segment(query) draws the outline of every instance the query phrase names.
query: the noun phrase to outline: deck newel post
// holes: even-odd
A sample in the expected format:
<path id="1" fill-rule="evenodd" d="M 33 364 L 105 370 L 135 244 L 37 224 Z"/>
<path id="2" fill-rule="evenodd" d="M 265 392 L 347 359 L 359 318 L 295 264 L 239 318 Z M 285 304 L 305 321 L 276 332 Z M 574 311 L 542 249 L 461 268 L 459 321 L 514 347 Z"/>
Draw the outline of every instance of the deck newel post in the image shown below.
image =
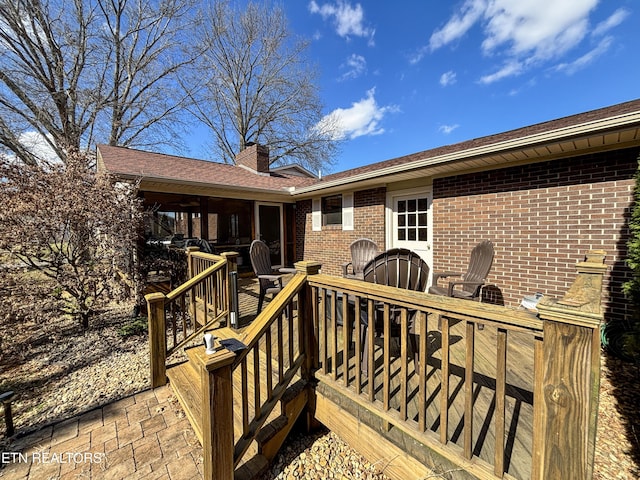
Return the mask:
<path id="1" fill-rule="evenodd" d="M 542 349 L 540 363 L 536 365 L 534 393 L 534 410 L 540 413 L 540 418 L 534 419 L 534 448 L 532 478 L 539 479 L 557 478 L 570 479 L 592 479 L 595 446 L 600 378 L 600 328 L 603 318 L 601 303 L 603 279 L 607 267 L 604 263 L 606 252 L 599 250 L 587 252 L 585 261 L 577 263 L 577 278 L 562 299 L 557 300 L 544 297 L 537 306 L 540 318 L 544 320 Z"/>
<path id="2" fill-rule="evenodd" d="M 226 308 L 229 313 L 229 316 L 227 325 L 233 326 L 234 328 L 238 326 L 239 314 L 237 302 L 238 288 L 237 280 L 238 266 L 237 260 L 239 256 L 239 252 L 224 252 L 220 255 L 227 259 L 227 274 L 226 285 L 227 289 L 226 294 Z"/>
<path id="3" fill-rule="evenodd" d="M 199 247 L 195 246 L 190 246 L 186 248 L 187 258 L 188 276 L 188 280 L 189 279 L 193 278 L 194 274 L 194 266 L 193 264 L 194 258 L 192 255 L 193 252 L 195 252 L 199 251 Z"/>
<path id="4" fill-rule="evenodd" d="M 311 386 L 313 379 L 313 371 L 317 364 L 318 348 L 318 340 L 313 323 L 313 294 L 311 286 L 307 282 L 305 286 L 300 292 L 298 296 L 298 312 L 300 347 L 305 352 L 305 360 L 301 369 L 301 377 Z M 301 261 L 294 264 L 297 272 L 307 276 L 319 274 L 322 264 L 314 261 Z M 309 392 L 308 403 L 306 411 L 307 419 L 307 429 L 311 431 L 317 424 L 315 417 L 315 389 L 311 388 Z"/>
<path id="5" fill-rule="evenodd" d="M 148 317 L 150 364 L 151 386 L 155 388 L 166 384 L 166 344 L 165 303 L 166 296 L 162 292 L 157 292 L 146 295 Z"/>
<path id="6" fill-rule="evenodd" d="M 224 348 L 211 355 L 206 355 L 204 347 L 200 347 L 202 363 L 200 367 L 201 374 L 202 398 L 203 462 L 203 479 L 208 480 L 232 480 L 234 476 L 234 434 L 233 405 L 232 364 L 236 355 Z"/>

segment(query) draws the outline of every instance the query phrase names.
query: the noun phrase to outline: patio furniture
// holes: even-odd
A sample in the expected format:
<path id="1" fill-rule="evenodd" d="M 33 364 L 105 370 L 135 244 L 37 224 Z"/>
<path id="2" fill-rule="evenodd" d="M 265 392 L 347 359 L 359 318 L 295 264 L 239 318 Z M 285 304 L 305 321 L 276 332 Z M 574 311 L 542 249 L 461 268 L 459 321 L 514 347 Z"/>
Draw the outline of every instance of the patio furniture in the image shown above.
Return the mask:
<path id="1" fill-rule="evenodd" d="M 350 248 L 352 261 L 342 264 L 343 277 L 361 279 L 363 278 L 363 270 L 366 264 L 376 256 L 378 252 L 378 247 L 375 242 L 367 238 L 361 238 L 351 243 Z"/>
<path id="2" fill-rule="evenodd" d="M 263 302 L 266 294 L 275 295 L 283 289 L 282 278 L 284 274 L 295 273 L 295 268 L 280 268 L 277 272 L 272 268 L 270 256 L 270 250 L 267 244 L 260 240 L 255 240 L 251 243 L 250 250 L 250 257 L 253 270 L 259 281 L 260 288 L 258 305 L 256 315 L 259 314 L 262 309 Z"/>
<path id="3" fill-rule="evenodd" d="M 379 254 L 363 268 L 363 281 L 415 291 L 424 292 L 427 285 L 429 273 L 429 266 L 416 252 L 403 248 L 393 248 Z M 363 349 L 361 360 L 361 369 L 364 375 L 368 375 L 368 364 L 365 354 L 368 350 L 369 337 L 368 333 L 369 323 L 368 319 L 363 318 L 361 334 Z M 374 316 L 374 327 L 378 333 L 383 330 L 383 304 L 376 301 Z M 415 337 L 415 327 L 414 323 L 415 311 L 409 311 L 408 317 L 411 346 L 417 359 L 417 343 Z M 398 336 L 400 321 L 401 309 L 392 305 L 390 309 L 390 319 L 395 331 L 392 335 Z M 366 306 L 361 311 L 366 318 Z"/>
<path id="4" fill-rule="evenodd" d="M 439 272 L 434 273 L 433 284 L 428 291 L 431 294 L 473 300 L 481 300 L 482 287 L 485 285 L 486 279 L 491 268 L 494 256 L 494 247 L 492 241 L 486 240 L 476 245 L 471 252 L 469 264 L 466 272 L 462 273 L 453 271 Z M 451 278 L 449 277 L 458 277 L 454 280 L 449 280 L 447 286 L 437 286 L 438 280 Z"/>

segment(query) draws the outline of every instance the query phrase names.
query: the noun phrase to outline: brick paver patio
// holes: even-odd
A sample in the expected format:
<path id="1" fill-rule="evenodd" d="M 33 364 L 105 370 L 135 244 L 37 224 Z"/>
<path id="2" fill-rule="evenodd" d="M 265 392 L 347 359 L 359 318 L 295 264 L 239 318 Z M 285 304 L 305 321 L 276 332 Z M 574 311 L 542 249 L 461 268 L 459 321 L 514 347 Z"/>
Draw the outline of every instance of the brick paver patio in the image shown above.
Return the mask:
<path id="1" fill-rule="evenodd" d="M 100 479 L 197 480 L 202 478 L 202 448 L 189 422 L 182 411 L 169 385 L 152 390 L 148 390 L 92 410 L 83 414 L 43 428 L 12 441 L 10 451 L 0 452 L 0 479 L 43 480 Z M 245 326 L 255 317 L 258 294 L 258 287 L 256 278 L 241 278 L 239 282 L 240 326 Z"/>
<path id="2" fill-rule="evenodd" d="M 37 480 L 54 479 L 146 479 L 189 480 L 202 478 L 202 448 L 188 421 L 180 409 L 169 386 L 142 392 L 42 429 L 16 440 L 11 447 L 13 451 L 1 453 L 4 468 L 0 470 L 0 478 Z"/>

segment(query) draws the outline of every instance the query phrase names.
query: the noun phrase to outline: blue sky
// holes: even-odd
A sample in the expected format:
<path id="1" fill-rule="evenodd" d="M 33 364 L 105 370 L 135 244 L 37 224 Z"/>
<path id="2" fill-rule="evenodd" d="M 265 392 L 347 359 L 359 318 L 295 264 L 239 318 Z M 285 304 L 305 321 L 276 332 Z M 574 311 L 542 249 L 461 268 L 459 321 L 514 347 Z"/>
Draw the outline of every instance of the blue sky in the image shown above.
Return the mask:
<path id="1" fill-rule="evenodd" d="M 450 2 L 435 0 L 356 2 L 337 0 L 289 1 L 283 3 L 293 32 L 311 39 L 309 58 L 320 69 L 320 94 L 327 113 L 339 116 L 344 141 L 335 165 L 330 171 L 335 172 L 424 150 L 505 131 L 638 98 L 640 83 L 640 64 L 637 51 L 640 46 L 639 4 L 631 0 L 612 1 L 582 0 L 465 0 Z"/>

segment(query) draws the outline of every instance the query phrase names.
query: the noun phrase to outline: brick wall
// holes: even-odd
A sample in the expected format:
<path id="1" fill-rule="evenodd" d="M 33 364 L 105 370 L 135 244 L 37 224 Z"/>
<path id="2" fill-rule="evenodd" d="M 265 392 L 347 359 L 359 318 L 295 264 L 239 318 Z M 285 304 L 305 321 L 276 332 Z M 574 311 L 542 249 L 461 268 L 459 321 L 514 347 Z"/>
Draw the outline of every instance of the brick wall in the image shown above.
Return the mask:
<path id="1" fill-rule="evenodd" d="M 314 260 L 322 263 L 322 272 L 326 274 L 342 276 L 342 264 L 351 260 L 349 246 L 354 240 L 364 237 L 369 238 L 376 242 L 381 250 L 385 250 L 384 237 L 384 215 L 386 190 L 382 188 L 354 192 L 354 231 L 343 231 L 341 226 L 330 225 L 322 227 L 322 231 L 312 231 L 312 201 L 307 199 L 296 203 L 296 244 L 297 260 Z"/>
<path id="2" fill-rule="evenodd" d="M 491 239 L 495 244 L 496 254 L 489 280 L 496 285 L 506 305 L 517 306 L 523 295 L 539 291 L 546 295 L 558 297 L 565 293 L 575 277 L 575 263 L 584 259 L 584 253 L 591 249 L 607 250 L 606 264 L 610 267 L 604 282 L 607 317 L 625 315 L 627 306 L 621 291 L 621 285 L 628 277 L 629 272 L 624 266 L 628 228 L 627 222 L 633 198 L 633 177 L 637 164 L 638 148 L 620 151 L 452 177 L 434 180 L 433 220 L 434 224 L 434 270 L 457 270 L 467 262 L 469 252 L 480 239 Z"/>

